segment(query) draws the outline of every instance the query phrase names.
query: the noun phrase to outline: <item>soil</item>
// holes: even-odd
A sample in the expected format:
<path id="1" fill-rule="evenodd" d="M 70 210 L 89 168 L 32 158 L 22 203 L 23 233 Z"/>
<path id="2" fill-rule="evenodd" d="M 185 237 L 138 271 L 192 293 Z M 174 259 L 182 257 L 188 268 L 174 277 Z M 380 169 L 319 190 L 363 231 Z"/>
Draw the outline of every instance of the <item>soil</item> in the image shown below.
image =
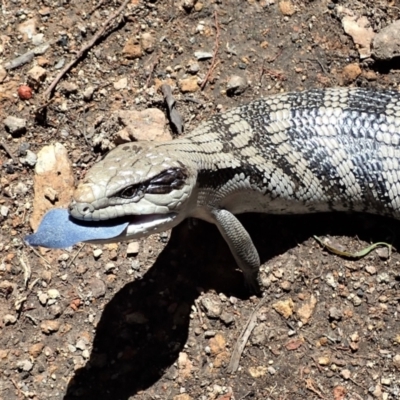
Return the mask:
<path id="1" fill-rule="evenodd" d="M 184 223 L 167 233 L 155 235 L 140 241 L 138 253 L 127 252 L 127 243 L 102 246 L 78 245 L 69 250 L 29 249 L 21 239 L 32 230 L 28 221 L 32 212 L 34 168 L 20 162 L 20 156 L 27 147 L 35 153 L 49 143 L 61 142 L 67 149 L 77 180 L 105 151 L 119 125 L 114 113 L 121 108 L 143 110 L 153 106 L 167 112 L 162 94 L 157 90 L 160 82 L 169 81 L 187 132 L 212 114 L 276 92 L 343 85 L 379 88 L 399 88 L 399 66 L 396 60 L 378 63 L 371 58 L 361 59 L 352 38 L 346 35 L 335 8 L 339 5 L 367 17 L 376 32 L 400 17 L 398 1 L 344 1 L 205 0 L 129 2 L 113 29 L 101 37 L 61 79 L 43 112 L 37 109 L 48 101 L 42 96 L 64 64 L 75 58 L 84 41 L 88 41 L 123 1 L 51 0 L 2 1 L 0 62 L 5 63 L 33 48 L 32 40 L 17 30 L 22 22 L 36 18 L 36 32 L 53 42 L 47 51 L 8 73 L 0 87 L 0 121 L 10 115 L 25 119 L 27 126 L 24 133 L 12 134 L 0 127 L 1 206 L 9 211 L 0 216 L 0 399 L 201 399 L 270 399 L 274 400 L 321 399 L 400 399 L 400 255 L 396 252 L 374 251 L 355 261 L 327 252 L 312 236 L 328 237 L 339 247 L 355 252 L 375 242 L 388 242 L 400 249 L 399 222 L 368 215 L 322 215 L 296 216 L 244 215 L 239 217 L 253 239 L 262 259 L 263 298 L 250 295 L 227 247 L 215 227 L 204 222 Z M 36 84 L 31 100 L 21 100 L 16 93 L 19 86 L 27 83 L 29 70 L 39 64 L 48 72 L 45 80 Z M 241 332 L 253 315 L 238 370 L 231 373 L 227 367 Z M 245 91 L 227 91 L 227 85 L 235 75 L 248 80 Z M 197 83 L 185 88 L 181 80 L 191 76 L 206 83 L 202 91 Z M 215 53 L 215 57 L 197 61 L 195 51 Z M 136 44 L 143 33 L 150 33 L 150 43 Z M 96 87 L 91 98 L 82 95 L 91 86 Z M 123 51 L 130 39 L 132 54 Z"/>

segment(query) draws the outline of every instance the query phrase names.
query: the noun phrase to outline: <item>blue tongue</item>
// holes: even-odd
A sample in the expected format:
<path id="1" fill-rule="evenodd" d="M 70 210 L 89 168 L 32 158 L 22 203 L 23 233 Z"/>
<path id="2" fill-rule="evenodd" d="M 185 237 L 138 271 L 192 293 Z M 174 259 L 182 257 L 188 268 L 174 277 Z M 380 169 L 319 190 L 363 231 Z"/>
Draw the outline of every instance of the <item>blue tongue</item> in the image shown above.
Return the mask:
<path id="1" fill-rule="evenodd" d="M 128 226 L 129 222 L 112 221 L 92 221 L 88 222 L 74 219 L 69 215 L 68 210 L 64 209 L 52 209 L 45 214 L 36 232 L 25 237 L 25 241 L 32 246 L 40 246 L 48 248 L 64 248 L 69 247 L 79 242 L 112 238 L 121 234 Z"/>

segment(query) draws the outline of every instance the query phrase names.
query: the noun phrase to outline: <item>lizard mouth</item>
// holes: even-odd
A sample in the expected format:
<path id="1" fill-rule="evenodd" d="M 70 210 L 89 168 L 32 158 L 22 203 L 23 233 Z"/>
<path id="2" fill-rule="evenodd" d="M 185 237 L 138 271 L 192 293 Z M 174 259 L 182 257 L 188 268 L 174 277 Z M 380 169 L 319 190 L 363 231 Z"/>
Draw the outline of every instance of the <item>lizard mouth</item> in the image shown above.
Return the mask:
<path id="1" fill-rule="evenodd" d="M 121 233 L 116 236 L 112 236 L 104 238 L 85 240 L 85 242 L 93 244 L 103 244 L 133 240 L 148 236 L 152 234 L 168 230 L 169 229 L 176 225 L 175 220 L 178 214 L 174 213 L 169 213 L 167 214 L 158 214 L 138 215 L 115 219 L 115 223 L 122 220 L 126 221 L 126 228 Z M 112 224 L 114 220 L 109 220 L 108 223 Z"/>
<path id="2" fill-rule="evenodd" d="M 52 209 L 43 218 L 36 232 L 25 237 L 25 241 L 32 246 L 40 246 L 50 248 L 66 248 L 80 242 L 99 244 L 103 244 L 140 238 L 151 234 L 168 230 L 177 224 L 177 213 L 159 214 L 154 214 L 131 216 L 100 221 L 84 221 L 71 217 L 67 209 Z"/>
<path id="3" fill-rule="evenodd" d="M 157 214 L 139 215 L 131 216 L 127 218 L 128 222 L 126 229 L 119 235 L 110 239 L 118 241 L 137 239 L 146 236 L 172 228 L 172 225 L 175 226 L 174 222 L 177 216 L 177 213 L 169 213 L 165 214 Z"/>

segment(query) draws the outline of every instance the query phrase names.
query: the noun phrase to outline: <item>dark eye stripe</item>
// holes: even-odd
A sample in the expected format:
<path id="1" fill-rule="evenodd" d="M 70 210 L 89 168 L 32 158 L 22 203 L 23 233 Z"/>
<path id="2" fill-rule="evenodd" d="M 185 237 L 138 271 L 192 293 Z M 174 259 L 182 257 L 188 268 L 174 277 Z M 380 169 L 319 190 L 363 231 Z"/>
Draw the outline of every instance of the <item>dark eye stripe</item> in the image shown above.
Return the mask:
<path id="1" fill-rule="evenodd" d="M 131 199 L 139 195 L 143 195 L 143 193 L 154 194 L 168 194 L 173 190 L 182 188 L 184 184 L 187 177 L 187 171 L 179 168 L 171 168 L 154 177 L 154 178 L 146 182 L 141 183 L 129 186 L 125 188 L 116 195 L 125 199 Z"/>

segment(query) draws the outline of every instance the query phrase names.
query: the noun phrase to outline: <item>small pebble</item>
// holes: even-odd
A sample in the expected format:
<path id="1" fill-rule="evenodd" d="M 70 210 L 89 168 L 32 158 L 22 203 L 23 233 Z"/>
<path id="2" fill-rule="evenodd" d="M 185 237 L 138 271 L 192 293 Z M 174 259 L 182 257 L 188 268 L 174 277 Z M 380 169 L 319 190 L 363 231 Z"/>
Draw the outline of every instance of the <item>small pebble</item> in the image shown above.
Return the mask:
<path id="1" fill-rule="evenodd" d="M 271 375 L 275 375 L 276 371 L 275 368 L 274 368 L 271 366 L 270 365 L 267 369 L 268 371 Z"/>
<path id="2" fill-rule="evenodd" d="M 67 95 L 74 94 L 78 92 L 78 85 L 73 82 L 64 82 L 60 87 L 60 91 L 65 94 Z"/>
<path id="3" fill-rule="evenodd" d="M 31 371 L 33 367 L 33 363 L 29 360 L 20 360 L 22 361 L 18 361 L 17 365 L 18 369 L 23 371 L 27 372 Z"/>
<path id="4" fill-rule="evenodd" d="M 48 299 L 48 295 L 45 293 L 41 292 L 40 294 L 39 292 L 38 298 L 40 303 L 44 306 L 47 304 Z"/>
<path id="5" fill-rule="evenodd" d="M 45 320 L 41 323 L 40 327 L 43 333 L 48 334 L 50 334 L 59 330 L 60 326 L 60 322 L 56 320 Z"/>
<path id="6" fill-rule="evenodd" d="M 96 89 L 96 87 L 94 86 L 89 86 L 84 90 L 83 95 L 83 97 L 85 101 L 89 101 L 92 100 L 94 92 Z"/>
<path id="7" fill-rule="evenodd" d="M 101 256 L 103 252 L 102 249 L 97 249 L 93 250 L 93 255 L 95 259 L 97 259 Z"/>
<path id="8" fill-rule="evenodd" d="M 126 88 L 128 84 L 128 80 L 127 77 L 124 77 L 115 82 L 114 83 L 113 85 L 116 90 L 121 90 Z"/>
<path id="9" fill-rule="evenodd" d="M 2 205 L 0 208 L 0 212 L 1 216 L 6 217 L 7 217 L 7 216 L 9 212 L 9 207 Z"/>
<path id="10" fill-rule="evenodd" d="M 237 95 L 241 94 L 245 91 L 248 86 L 247 80 L 243 77 L 239 76 L 232 76 L 229 80 L 227 84 L 227 94 L 230 95 Z"/>
<path id="11" fill-rule="evenodd" d="M 5 314 L 3 318 L 3 321 L 5 325 L 12 325 L 16 323 L 17 322 L 17 318 L 14 316 L 10 314 Z"/>
<path id="12" fill-rule="evenodd" d="M 155 39 L 153 35 L 149 33 L 146 32 L 141 35 L 141 46 L 144 51 L 148 53 L 150 53 L 154 51 L 155 45 Z"/>
<path id="13" fill-rule="evenodd" d="M 33 167 L 36 165 L 37 161 L 37 157 L 36 153 L 32 152 L 31 150 L 27 150 L 26 152 L 26 156 L 20 159 L 21 163 L 28 166 Z"/>
<path id="14" fill-rule="evenodd" d="M 65 63 L 65 58 L 61 58 L 55 65 L 54 68 L 58 70 L 64 67 Z"/>
<path id="15" fill-rule="evenodd" d="M 49 289 L 47 293 L 49 298 L 52 299 L 56 299 L 60 297 L 60 294 L 58 290 L 56 289 Z"/>
<path id="16" fill-rule="evenodd" d="M 138 254 L 139 252 L 139 242 L 133 241 L 135 242 L 130 242 L 127 247 L 127 251 L 126 251 L 128 256 L 134 256 Z"/>
<path id="17" fill-rule="evenodd" d="M 18 88 L 18 95 L 21 100 L 27 100 L 31 99 L 32 95 L 32 90 L 29 86 L 25 85 L 23 85 Z"/>
<path id="18" fill-rule="evenodd" d="M 88 286 L 91 293 L 94 298 L 99 298 L 104 296 L 106 292 L 106 286 L 104 282 L 100 279 L 96 278 L 89 279 Z"/>
<path id="19" fill-rule="evenodd" d="M 16 117 L 9 115 L 9 117 L 8 115 L 4 121 L 3 121 L 6 128 L 12 134 L 21 134 L 25 132 L 26 130 L 26 126 L 27 122 L 26 119 L 24 119 Z"/>
<path id="20" fill-rule="evenodd" d="M 37 65 L 30 69 L 27 74 L 28 79 L 28 84 L 34 88 L 39 88 L 42 83 L 45 79 L 47 75 L 47 70 Z"/>
<path id="21" fill-rule="evenodd" d="M 201 304 L 204 310 L 206 315 L 210 318 L 217 318 L 221 315 L 222 311 L 222 305 L 219 299 L 217 300 L 213 298 L 209 297 L 203 297 L 201 300 Z"/>
<path id="22" fill-rule="evenodd" d="M 346 380 L 348 380 L 351 376 L 351 372 L 347 369 L 343 369 L 340 373 L 341 376 Z"/>
<path id="23" fill-rule="evenodd" d="M 197 60 L 204 60 L 209 59 L 213 57 L 213 54 L 211 52 L 197 51 L 194 54 Z"/>

